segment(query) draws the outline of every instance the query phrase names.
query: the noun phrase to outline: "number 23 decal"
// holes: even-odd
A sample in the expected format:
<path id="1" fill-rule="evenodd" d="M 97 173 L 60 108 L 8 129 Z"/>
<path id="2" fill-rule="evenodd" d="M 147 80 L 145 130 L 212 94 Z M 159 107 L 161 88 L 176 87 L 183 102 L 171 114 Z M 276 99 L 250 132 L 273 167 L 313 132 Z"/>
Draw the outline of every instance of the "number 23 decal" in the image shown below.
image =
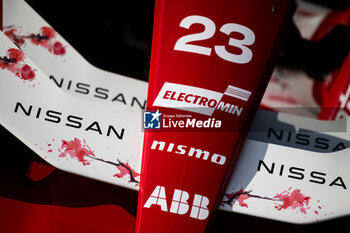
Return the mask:
<path id="1" fill-rule="evenodd" d="M 230 36 L 230 33 L 235 32 L 242 34 L 244 37 L 243 39 L 239 39 L 229 38 L 228 45 L 236 47 L 242 50 L 242 54 L 235 54 L 231 53 L 226 50 L 225 45 L 215 45 L 214 48 L 215 51 L 218 56 L 227 61 L 235 63 L 244 64 L 250 62 L 252 58 L 253 54 L 251 50 L 246 46 L 252 45 L 255 40 L 255 36 L 254 32 L 250 29 L 246 27 L 239 24 L 227 23 L 220 28 L 220 32 Z M 174 47 L 174 50 L 183 51 L 205 55 L 210 56 L 213 49 L 208 47 L 198 45 L 188 44 L 191 42 L 204 40 L 212 38 L 214 35 L 216 30 L 216 26 L 214 22 L 210 19 L 206 17 L 202 16 L 193 15 L 184 18 L 179 25 L 184 28 L 189 29 L 191 25 L 196 23 L 204 25 L 204 31 L 197 33 L 186 35 L 178 39 Z"/>

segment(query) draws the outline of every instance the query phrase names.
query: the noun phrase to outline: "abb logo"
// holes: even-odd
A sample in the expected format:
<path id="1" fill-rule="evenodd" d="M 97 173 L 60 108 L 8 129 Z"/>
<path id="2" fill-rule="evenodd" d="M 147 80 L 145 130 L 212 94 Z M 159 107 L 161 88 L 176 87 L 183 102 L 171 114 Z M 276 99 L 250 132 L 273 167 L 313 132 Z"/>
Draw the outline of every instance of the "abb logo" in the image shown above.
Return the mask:
<path id="1" fill-rule="evenodd" d="M 160 206 L 161 210 L 165 212 L 170 212 L 176 214 L 183 215 L 187 213 L 191 207 L 190 217 L 195 219 L 202 220 L 206 219 L 209 215 L 209 211 L 207 207 L 209 203 L 209 199 L 204 196 L 196 194 L 194 196 L 193 201 L 191 206 L 187 203 L 190 196 L 188 192 L 177 189 L 175 189 L 173 195 L 169 211 L 166 196 L 165 187 L 161 186 L 156 186 L 156 187 L 146 202 L 143 207 L 145 208 L 149 208 L 153 205 L 157 205 Z"/>

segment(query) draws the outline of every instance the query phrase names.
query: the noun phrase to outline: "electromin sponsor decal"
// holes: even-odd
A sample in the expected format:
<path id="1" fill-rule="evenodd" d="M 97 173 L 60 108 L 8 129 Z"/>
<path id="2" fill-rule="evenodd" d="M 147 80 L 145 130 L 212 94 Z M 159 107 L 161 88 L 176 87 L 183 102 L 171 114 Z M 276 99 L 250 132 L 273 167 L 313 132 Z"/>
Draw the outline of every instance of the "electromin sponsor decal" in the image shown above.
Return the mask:
<path id="1" fill-rule="evenodd" d="M 212 116 L 215 110 L 223 111 L 233 115 L 240 116 L 244 109 L 242 106 L 224 102 L 222 100 L 223 96 L 226 95 L 236 99 L 240 99 L 243 103 L 248 101 L 251 94 L 251 92 L 235 86 L 229 85 L 226 90 L 222 93 L 202 88 L 179 84 L 173 83 L 165 82 L 153 104 L 155 106 L 179 109 L 185 110 L 209 116 Z"/>

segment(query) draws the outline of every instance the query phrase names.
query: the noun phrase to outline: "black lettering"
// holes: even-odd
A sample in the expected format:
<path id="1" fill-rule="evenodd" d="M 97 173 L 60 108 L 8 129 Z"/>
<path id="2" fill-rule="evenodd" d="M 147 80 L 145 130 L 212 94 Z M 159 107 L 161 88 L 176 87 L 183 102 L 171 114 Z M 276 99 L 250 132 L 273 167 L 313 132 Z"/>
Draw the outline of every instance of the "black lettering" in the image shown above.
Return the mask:
<path id="1" fill-rule="evenodd" d="M 292 132 L 288 132 L 288 137 L 287 141 L 290 142 L 291 138 Z"/>
<path id="2" fill-rule="evenodd" d="M 315 140 L 315 144 L 316 143 L 314 147 L 317 148 L 327 150 L 329 147 L 329 139 L 324 138 L 320 138 L 318 136 Z"/>
<path id="3" fill-rule="evenodd" d="M 59 123 L 61 120 L 60 115 L 61 117 L 62 113 L 51 110 L 48 110 L 46 113 L 47 118 L 44 118 L 44 120 L 55 123 Z"/>
<path id="4" fill-rule="evenodd" d="M 289 172 L 292 174 L 287 176 L 290 178 L 298 179 L 300 180 L 304 179 L 304 174 L 302 173 L 306 170 L 305 169 L 294 167 L 290 167 L 289 170 Z"/>
<path id="5" fill-rule="evenodd" d="M 279 176 L 282 176 L 283 175 L 284 165 L 281 165 L 280 169 Z"/>
<path id="6" fill-rule="evenodd" d="M 258 166 L 257 171 L 260 171 L 261 167 L 262 164 L 266 170 L 267 171 L 271 174 L 273 174 L 275 165 L 275 163 L 272 163 L 270 170 L 269 167 L 263 162 L 265 161 L 259 160 L 259 162 Z"/>
<path id="7" fill-rule="evenodd" d="M 334 185 L 344 187 L 342 188 L 347 189 L 344 183 L 344 182 L 341 177 L 337 177 L 329 186 L 333 186 Z M 339 184 L 338 182 L 339 180 Z"/>
<path id="8" fill-rule="evenodd" d="M 312 171 L 310 174 L 311 178 L 314 178 L 309 180 L 309 181 L 314 183 L 323 184 L 327 181 L 324 179 L 326 178 L 322 177 L 327 175 L 324 173 L 319 172 L 315 171 Z"/>
<path id="9" fill-rule="evenodd" d="M 86 131 L 91 130 L 96 131 L 100 134 L 102 135 L 102 132 L 100 127 L 98 123 L 99 122 L 94 121 L 96 122 L 94 122 L 89 126 L 85 129 Z"/>
<path id="10" fill-rule="evenodd" d="M 26 110 L 21 103 L 17 102 L 15 108 L 14 112 L 17 113 L 18 109 L 18 107 L 20 107 L 25 115 L 30 116 L 32 109 L 32 105 L 30 105 L 28 110 L 26 112 Z"/>
<path id="11" fill-rule="evenodd" d="M 141 109 L 145 109 L 146 105 L 146 101 L 145 99 L 143 105 L 141 105 L 140 101 L 135 97 L 132 98 L 131 106 L 133 107 L 134 106 L 134 102 L 136 102 L 139 106 Z"/>
<path id="12" fill-rule="evenodd" d="M 305 145 L 305 146 L 310 144 L 309 138 L 311 137 L 308 135 L 298 133 L 297 135 L 296 133 L 296 139 L 295 143 L 301 145 Z"/>
<path id="13" fill-rule="evenodd" d="M 119 94 L 114 98 L 113 97 L 112 101 L 116 101 L 123 102 L 126 106 L 126 102 L 123 94 L 121 93 Z"/>
<path id="14" fill-rule="evenodd" d="M 76 84 L 77 90 L 75 90 L 75 92 L 83 94 L 89 94 L 89 89 L 90 85 L 88 84 L 80 83 L 78 83 Z"/>
<path id="15" fill-rule="evenodd" d="M 64 79 L 63 78 L 59 81 L 61 82 L 59 84 L 58 82 L 52 74 L 51 76 L 50 74 L 49 79 L 53 80 L 56 85 L 61 88 L 62 88 L 63 83 Z"/>
<path id="16" fill-rule="evenodd" d="M 270 138 L 271 136 L 271 132 L 275 137 L 276 139 L 281 140 L 283 139 L 283 130 L 279 132 L 281 133 L 278 135 L 276 131 L 272 128 L 269 128 L 268 131 L 267 138 Z"/>
<path id="17" fill-rule="evenodd" d="M 95 90 L 96 94 L 93 96 L 95 97 L 103 99 L 107 99 L 108 98 L 108 94 L 106 94 L 110 91 L 108 89 L 104 89 L 104 88 L 97 87 Z"/>
<path id="18" fill-rule="evenodd" d="M 40 117 L 41 111 L 42 110 L 39 106 L 36 116 L 37 119 Z"/>
<path id="19" fill-rule="evenodd" d="M 70 122 L 65 124 L 65 125 L 71 127 L 76 128 L 80 128 L 82 127 L 82 123 L 80 122 L 84 119 L 83 118 L 71 115 L 70 114 L 67 118 L 67 121 Z"/>
<path id="20" fill-rule="evenodd" d="M 343 143 L 344 142 L 341 142 L 337 144 L 333 149 L 333 151 L 339 151 L 347 148 L 346 147 Z"/>
<path id="21" fill-rule="evenodd" d="M 117 132 L 117 131 L 113 126 L 109 125 L 107 133 L 107 136 L 110 136 L 111 131 L 113 131 L 115 135 L 116 135 L 118 139 L 123 139 L 123 137 L 125 129 L 123 127 L 120 133 Z"/>
<path id="22" fill-rule="evenodd" d="M 71 90 L 70 89 L 72 83 L 71 79 L 68 83 L 67 90 Z"/>

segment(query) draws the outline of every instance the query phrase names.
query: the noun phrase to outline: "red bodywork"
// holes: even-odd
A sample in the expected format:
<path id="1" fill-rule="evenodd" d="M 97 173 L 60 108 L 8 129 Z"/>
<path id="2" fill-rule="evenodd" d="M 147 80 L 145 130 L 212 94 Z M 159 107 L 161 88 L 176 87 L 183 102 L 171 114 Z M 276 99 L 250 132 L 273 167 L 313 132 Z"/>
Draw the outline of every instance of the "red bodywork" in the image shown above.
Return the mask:
<path id="1" fill-rule="evenodd" d="M 343 118 L 350 115 L 350 56 L 350 52 L 343 62 L 341 66 L 333 71 L 331 75 L 330 80 L 326 80 L 321 82 L 315 82 L 314 88 L 314 92 L 318 99 L 322 107 L 322 109 L 317 119 L 326 120 L 335 120 Z M 345 8 L 347 9 L 332 12 L 328 15 L 319 27 L 315 33 L 312 38 L 313 41 L 319 41 L 338 25 L 344 25 L 350 27 L 350 8 Z"/>
<path id="2" fill-rule="evenodd" d="M 190 97 L 186 100 L 198 103 L 198 109 L 206 104 L 194 100 L 193 93 L 178 89 L 176 94 L 167 92 L 163 95 L 159 94 L 165 82 L 199 88 L 220 93 L 227 91 L 229 85 L 251 92 L 250 96 L 244 100 L 223 95 L 220 101 L 244 109 L 239 116 L 215 109 L 209 118 L 221 119 L 223 127 L 217 130 L 204 129 L 181 131 L 181 129 L 169 132 L 163 129 L 146 130 L 144 144 L 136 232 L 204 232 L 210 222 L 210 217 L 220 204 L 226 183 L 240 152 L 251 122 L 257 109 L 279 54 L 286 31 L 294 10 L 294 1 L 261 1 L 257 0 L 241 1 L 224 0 L 220 1 L 178 0 L 160 0 L 156 2 L 147 106 L 149 110 L 158 111 L 164 115 L 179 114 L 190 114 L 197 119 L 209 119 L 201 114 L 172 108 L 154 106 L 156 98 L 170 99 L 181 102 L 186 101 L 185 95 Z M 205 38 L 197 38 L 187 42 L 191 49 L 176 49 L 175 45 L 186 36 L 204 32 L 208 31 Z M 197 158 L 189 152 L 190 148 L 194 148 L 211 153 L 208 157 Z M 226 57 L 216 46 L 224 46 Z M 252 58 L 243 57 L 248 50 L 252 53 Z M 155 143 L 160 141 L 164 143 L 164 147 Z M 193 47 L 201 46 L 199 51 Z M 187 92 L 179 97 L 181 91 Z M 216 107 L 214 99 L 211 103 Z M 223 156 L 218 159 L 217 154 Z M 226 161 L 221 160 L 224 156 Z"/>

